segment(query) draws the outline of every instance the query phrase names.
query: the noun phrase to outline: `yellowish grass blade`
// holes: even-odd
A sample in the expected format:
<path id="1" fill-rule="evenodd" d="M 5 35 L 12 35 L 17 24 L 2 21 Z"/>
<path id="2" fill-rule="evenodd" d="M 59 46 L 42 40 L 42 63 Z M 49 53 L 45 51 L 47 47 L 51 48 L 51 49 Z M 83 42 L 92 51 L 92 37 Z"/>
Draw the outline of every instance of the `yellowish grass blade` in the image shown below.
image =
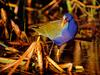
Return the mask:
<path id="1" fill-rule="evenodd" d="M 54 64 L 52 65 L 56 67 L 54 68 L 57 68 L 60 72 L 64 72 L 64 70 L 55 62 L 48 56 L 46 56 L 47 60 L 52 64 Z"/>
<path id="2" fill-rule="evenodd" d="M 0 63 L 2 63 L 7 64 L 7 65 L 11 63 L 16 62 L 16 60 L 7 58 L 0 57 Z M 23 60 L 20 64 L 20 65 L 24 65 L 25 63 Z"/>
<path id="3" fill-rule="evenodd" d="M 73 64 L 71 63 L 66 63 L 64 64 L 60 64 L 58 65 L 62 68 L 68 68 L 68 72 L 69 70 L 71 73 Z"/>
<path id="4" fill-rule="evenodd" d="M 31 51 L 35 49 L 36 43 L 37 42 L 33 42 L 27 50 L 19 59 L 20 60 L 15 61 L 17 62 L 9 73 L 8 75 L 11 75 L 15 70 L 22 61 Z"/>
<path id="5" fill-rule="evenodd" d="M 7 31 L 6 24 L 7 16 L 6 12 L 2 7 L 1 10 L 1 17 L 4 22 L 4 27 L 5 35 L 7 39 L 9 38 L 8 29 Z"/>
<path id="6" fill-rule="evenodd" d="M 1 18 L 2 18 L 5 23 L 7 19 L 7 15 L 6 12 L 2 7 L 1 10 Z"/>
<path id="7" fill-rule="evenodd" d="M 20 52 L 18 50 L 12 47 L 7 47 L 4 49 L 12 52 Z"/>
<path id="8" fill-rule="evenodd" d="M 28 39 L 26 33 L 21 31 L 18 26 L 18 25 L 15 24 L 13 20 L 11 20 L 11 24 L 13 29 L 18 37 L 22 39 L 26 39 L 28 42 Z"/>
<path id="9" fill-rule="evenodd" d="M 42 54 L 42 49 L 40 43 L 38 41 L 37 46 L 37 60 L 40 72 L 43 72 L 43 60 L 42 57 L 43 59 Z"/>
<path id="10" fill-rule="evenodd" d="M 15 24 L 13 20 L 11 20 L 11 24 L 13 29 L 18 37 L 22 36 L 21 35 L 21 32 L 18 26 L 18 25 Z"/>

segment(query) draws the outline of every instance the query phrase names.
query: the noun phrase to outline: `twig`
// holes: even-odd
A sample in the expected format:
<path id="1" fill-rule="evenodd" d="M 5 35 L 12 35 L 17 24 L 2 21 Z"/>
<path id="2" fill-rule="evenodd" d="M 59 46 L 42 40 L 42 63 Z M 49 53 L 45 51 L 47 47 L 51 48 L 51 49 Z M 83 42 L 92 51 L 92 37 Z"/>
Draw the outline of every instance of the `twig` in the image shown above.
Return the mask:
<path id="1" fill-rule="evenodd" d="M 53 49 L 54 43 L 54 41 L 51 47 L 49 52 L 49 56 L 50 56 Z"/>
<path id="2" fill-rule="evenodd" d="M 86 5 L 78 0 L 74 0 L 74 1 L 83 7 L 91 8 L 98 9 L 100 8 L 100 4 L 99 6 L 90 5 Z"/>
<path id="3" fill-rule="evenodd" d="M 13 66 L 18 63 L 17 59 L 15 62 L 5 65 L 5 67 L 0 70 L 3 71 Z M 11 75 L 11 74 L 10 73 L 10 75 Z"/>
<path id="4" fill-rule="evenodd" d="M 74 1 L 78 4 L 84 7 L 85 7 L 85 4 L 77 0 L 72 0 Z"/>
<path id="5" fill-rule="evenodd" d="M 68 71 L 71 72 L 72 70 L 73 64 L 71 63 L 67 63 L 63 64 L 59 64 L 59 66 L 62 68 L 68 68 Z"/>
<path id="6" fill-rule="evenodd" d="M 12 74 L 18 66 L 22 61 L 31 51 L 35 49 L 36 42 L 33 42 L 27 50 L 19 59 L 20 60 L 15 61 L 17 62 L 9 73 L 8 75 L 12 75 Z"/>
<path id="7" fill-rule="evenodd" d="M 43 71 L 43 62 L 42 51 L 40 43 L 37 43 L 37 50 L 36 48 L 37 52 L 37 60 L 39 68 L 40 73 L 44 72 Z"/>
<path id="8" fill-rule="evenodd" d="M 91 14 L 90 14 L 83 8 L 79 5 L 77 3 L 77 5 L 81 10 L 82 12 L 87 14 L 87 15 L 91 16 Z"/>
<path id="9" fill-rule="evenodd" d="M 56 62 L 55 62 L 48 56 L 46 56 L 47 60 L 51 63 L 54 64 L 52 65 L 56 67 L 54 68 L 57 68 L 60 72 L 64 72 L 64 70 L 60 67 L 59 66 Z"/>
<path id="10" fill-rule="evenodd" d="M 0 63 L 9 64 L 15 62 L 17 60 L 6 58 L 0 57 Z M 26 64 L 25 63 L 25 61 L 23 61 L 19 64 L 22 65 Z"/>
<path id="11" fill-rule="evenodd" d="M 56 0 L 52 0 L 49 4 L 42 8 L 41 11 L 43 11 L 49 7 L 50 6 L 54 4 L 55 2 L 56 4 Z"/>
<path id="12" fill-rule="evenodd" d="M 98 6 L 90 5 L 86 5 L 87 9 L 88 8 L 100 9 L 100 5 Z"/>
<path id="13" fill-rule="evenodd" d="M 51 10 L 57 6 L 61 1 L 62 0 L 58 0 L 50 9 Z"/>
<path id="14" fill-rule="evenodd" d="M 37 9 L 29 7 L 25 7 L 26 10 L 31 11 L 39 11 Z M 5 5 L 12 7 L 16 8 L 14 7 L 18 6 L 16 4 L 8 3 Z"/>
<path id="15" fill-rule="evenodd" d="M 33 49 L 28 55 L 27 57 L 26 55 L 27 59 L 25 66 L 25 70 L 27 71 L 29 67 L 31 56 L 32 58 L 33 51 Z"/>

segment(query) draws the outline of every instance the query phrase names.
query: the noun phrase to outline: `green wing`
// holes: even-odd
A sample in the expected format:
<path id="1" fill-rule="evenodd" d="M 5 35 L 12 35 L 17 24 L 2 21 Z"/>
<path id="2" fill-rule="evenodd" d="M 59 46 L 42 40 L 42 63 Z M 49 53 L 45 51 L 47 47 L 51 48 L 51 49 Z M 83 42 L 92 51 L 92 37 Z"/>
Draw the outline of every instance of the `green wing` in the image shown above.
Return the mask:
<path id="1" fill-rule="evenodd" d="M 61 25 L 61 20 L 56 20 L 58 21 L 47 22 L 49 23 L 40 24 L 39 28 L 31 28 L 33 29 L 41 35 L 42 35 L 51 39 L 51 40 L 55 38 L 56 37 L 60 36 L 62 28 Z"/>

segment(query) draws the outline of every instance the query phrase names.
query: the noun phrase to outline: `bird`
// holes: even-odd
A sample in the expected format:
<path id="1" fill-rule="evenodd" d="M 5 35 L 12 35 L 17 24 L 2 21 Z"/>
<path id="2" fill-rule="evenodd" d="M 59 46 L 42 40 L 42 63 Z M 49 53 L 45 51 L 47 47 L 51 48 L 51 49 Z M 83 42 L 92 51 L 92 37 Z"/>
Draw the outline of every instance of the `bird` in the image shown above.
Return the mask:
<path id="1" fill-rule="evenodd" d="M 65 43 L 66 43 L 74 38 L 77 32 L 78 28 L 78 26 L 72 15 L 69 13 L 65 13 L 62 19 L 62 20 L 53 21 L 48 23 L 40 24 L 39 23 L 39 27 L 34 27 L 36 28 L 32 27 L 32 29 L 39 33 L 39 35 L 41 35 L 47 37 L 51 40 L 57 45 L 60 46 Z"/>
<path id="2" fill-rule="evenodd" d="M 78 30 L 78 26 L 72 15 L 68 13 L 66 13 L 65 15 L 64 13 L 62 24 L 60 25 L 64 25 L 62 30 L 60 36 L 53 39 L 54 42 L 58 45 L 62 45 L 62 44 L 71 40 L 74 38 Z"/>

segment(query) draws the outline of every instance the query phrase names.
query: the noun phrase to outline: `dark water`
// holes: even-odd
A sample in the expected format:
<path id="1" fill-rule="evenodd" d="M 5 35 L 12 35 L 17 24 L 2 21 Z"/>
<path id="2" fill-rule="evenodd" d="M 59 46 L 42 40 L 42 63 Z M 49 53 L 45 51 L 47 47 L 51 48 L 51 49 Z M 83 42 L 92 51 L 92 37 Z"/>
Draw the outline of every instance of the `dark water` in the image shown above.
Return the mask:
<path id="1" fill-rule="evenodd" d="M 72 46 L 68 49 L 65 49 L 63 53 L 61 59 L 63 60 L 60 60 L 64 62 L 63 63 L 67 62 L 71 62 L 75 65 L 77 66 L 78 65 L 83 66 L 84 70 L 83 72 L 72 72 L 68 73 L 67 71 L 67 73 L 59 74 L 55 73 L 51 74 L 48 75 L 100 75 L 100 39 L 96 38 L 95 40 L 87 41 L 76 41 L 74 42 L 75 46 L 74 48 L 71 48 Z"/>

